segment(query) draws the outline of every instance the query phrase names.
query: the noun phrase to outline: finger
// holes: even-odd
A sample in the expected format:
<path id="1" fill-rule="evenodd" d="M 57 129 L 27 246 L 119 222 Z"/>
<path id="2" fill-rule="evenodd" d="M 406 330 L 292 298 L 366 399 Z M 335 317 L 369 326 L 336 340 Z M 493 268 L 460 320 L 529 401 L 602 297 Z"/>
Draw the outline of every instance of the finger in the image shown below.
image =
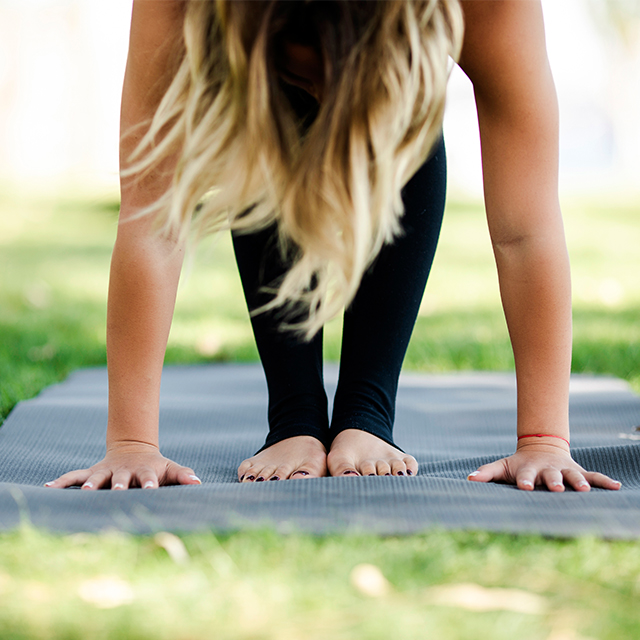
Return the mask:
<path id="1" fill-rule="evenodd" d="M 592 487 L 600 487 L 605 489 L 614 490 L 619 490 L 621 487 L 621 483 L 601 473 L 595 472 L 587 472 L 583 474 Z"/>
<path id="2" fill-rule="evenodd" d="M 556 469 L 544 469 L 541 473 L 542 481 L 547 487 L 549 491 L 556 492 L 564 492 L 564 486 L 562 473 Z"/>
<path id="3" fill-rule="evenodd" d="M 577 491 L 590 491 L 590 484 L 586 479 L 583 473 L 575 469 L 566 469 L 562 472 L 566 484 L 570 486 Z"/>
<path id="4" fill-rule="evenodd" d="M 403 460 L 396 459 L 391 461 L 391 471 L 392 475 L 397 476 L 406 476 L 406 466 Z"/>
<path id="5" fill-rule="evenodd" d="M 193 469 L 175 464 L 170 466 L 167 472 L 165 484 L 182 484 L 180 485 L 202 484 L 201 480 L 196 475 Z"/>
<path id="6" fill-rule="evenodd" d="M 158 488 L 159 484 L 158 477 L 154 470 L 149 468 L 143 468 L 138 472 L 137 477 L 139 485 L 142 489 L 153 489 Z"/>
<path id="7" fill-rule="evenodd" d="M 105 486 L 110 480 L 113 473 L 109 470 L 100 470 L 91 474 L 83 484 L 81 488 L 84 490 L 96 490 L 101 488 Z"/>
<path id="8" fill-rule="evenodd" d="M 85 483 L 92 473 L 91 469 L 83 469 L 66 473 L 54 480 L 46 483 L 44 486 L 54 488 L 64 488 L 72 486 L 79 486 Z"/>
<path id="9" fill-rule="evenodd" d="M 500 460 L 481 466 L 467 477 L 468 480 L 478 482 L 505 481 L 507 480 L 505 469 L 505 465 Z"/>
<path id="10" fill-rule="evenodd" d="M 417 460 L 412 456 L 406 456 L 403 460 L 406 466 L 407 471 L 407 475 L 411 476 L 418 474 L 419 466 Z"/>
<path id="11" fill-rule="evenodd" d="M 519 489 L 527 491 L 530 491 L 534 489 L 538 475 L 536 469 L 528 467 L 524 467 L 521 469 L 519 469 L 516 475 L 516 483 Z"/>
<path id="12" fill-rule="evenodd" d="M 111 480 L 111 490 L 125 490 L 129 488 L 131 480 L 131 472 L 127 471 L 118 471 L 113 474 Z"/>

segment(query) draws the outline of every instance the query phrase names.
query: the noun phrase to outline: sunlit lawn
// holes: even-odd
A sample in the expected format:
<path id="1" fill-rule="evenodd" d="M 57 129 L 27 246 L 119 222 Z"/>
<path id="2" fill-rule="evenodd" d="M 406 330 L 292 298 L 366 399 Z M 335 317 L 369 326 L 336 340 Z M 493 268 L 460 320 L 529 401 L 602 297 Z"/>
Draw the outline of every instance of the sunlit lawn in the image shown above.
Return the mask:
<path id="1" fill-rule="evenodd" d="M 280 536 L 270 533 L 238 533 L 217 538 L 211 533 L 182 535 L 190 560 L 178 564 L 151 538 L 109 534 L 58 536 L 26 529 L 0 535 L 0 638 L 247 638 L 386 638 L 579 640 L 640 638 L 640 547 L 637 543 L 591 540 L 566 541 L 476 533 L 431 533 L 404 538 Z M 32 396 L 76 367 L 104 365 L 104 320 L 109 257 L 115 233 L 117 206 L 114 201 L 20 199 L 6 195 L 0 199 L 0 420 L 18 400 Z M 640 202 L 597 203 L 565 202 L 566 229 L 573 266 L 575 322 L 574 371 L 620 375 L 640 390 L 640 224 Z M 455 201 L 449 205 L 436 262 L 406 361 L 407 368 L 429 371 L 472 369 L 508 370 L 513 367 L 482 207 Z M 228 239 L 202 246 L 181 287 L 167 358 L 169 362 L 256 360 L 255 350 Z M 527 593 L 486 592 L 497 611 L 470 612 L 462 591 L 453 605 L 437 604 L 436 586 L 454 582 L 517 589 Z M 376 565 L 387 578 L 377 596 L 367 595 L 350 581 L 353 568 L 362 562 Z M 326 329 L 326 357 L 336 360 L 340 350 L 338 320 Z M 104 600 L 91 597 L 95 579 Z M 105 601 L 110 588 L 115 600 Z"/>

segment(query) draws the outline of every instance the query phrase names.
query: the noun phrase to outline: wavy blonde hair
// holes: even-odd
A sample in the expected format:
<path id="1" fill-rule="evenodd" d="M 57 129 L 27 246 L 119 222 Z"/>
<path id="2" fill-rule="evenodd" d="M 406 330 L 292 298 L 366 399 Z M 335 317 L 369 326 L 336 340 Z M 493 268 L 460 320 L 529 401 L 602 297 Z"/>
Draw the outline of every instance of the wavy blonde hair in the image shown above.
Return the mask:
<path id="1" fill-rule="evenodd" d="M 440 134 L 450 59 L 458 59 L 464 26 L 458 0 L 367 1 L 347 0 L 290 2 L 279 0 L 190 0 L 186 9 L 181 65 L 123 175 L 142 175 L 154 170 L 168 155 L 178 152 L 179 158 L 171 188 L 151 207 L 165 232 L 186 237 L 193 228 L 198 237 L 225 227 L 248 232 L 277 223 L 281 250 L 294 255 L 292 266 L 280 282 L 272 283 L 273 301 L 262 309 L 280 307 L 298 319 L 286 325 L 310 337 L 353 299 L 363 275 L 382 247 L 401 233 L 401 189 L 425 159 Z M 303 32 L 323 60 L 324 84 L 317 117 L 307 129 L 297 117 L 282 87 L 277 62 L 283 41 Z"/>

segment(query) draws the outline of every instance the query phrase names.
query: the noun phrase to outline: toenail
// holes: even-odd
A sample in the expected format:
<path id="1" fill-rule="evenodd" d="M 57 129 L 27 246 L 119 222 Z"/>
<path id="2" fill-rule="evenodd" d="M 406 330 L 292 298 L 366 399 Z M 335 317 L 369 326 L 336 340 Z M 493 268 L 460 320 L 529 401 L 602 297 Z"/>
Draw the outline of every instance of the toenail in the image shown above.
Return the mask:
<path id="1" fill-rule="evenodd" d="M 252 481 L 255 480 L 255 476 L 251 475 L 246 478 L 248 481 Z"/>
<path id="2" fill-rule="evenodd" d="M 387 476 L 391 476 L 391 473 L 386 473 L 383 475 Z"/>
<path id="3" fill-rule="evenodd" d="M 400 471 L 398 471 L 397 474 L 399 476 L 403 476 L 405 475 L 404 472 Z"/>
<path id="4" fill-rule="evenodd" d="M 291 475 L 293 476 L 299 474 L 305 476 L 309 475 L 309 473 L 305 471 L 297 471 Z"/>
<path id="5" fill-rule="evenodd" d="M 413 476 L 413 472 L 411 470 L 407 470 L 407 475 L 411 476 L 412 474 Z"/>
<path id="6" fill-rule="evenodd" d="M 242 475 L 242 476 L 239 481 L 240 482 L 242 482 L 244 480 L 245 476 L 246 475 Z"/>
<path id="7" fill-rule="evenodd" d="M 265 481 L 264 477 L 261 476 L 256 479 L 256 482 L 260 482 Z"/>
<path id="8" fill-rule="evenodd" d="M 377 474 L 371 473 L 367 475 L 371 476 L 375 476 Z"/>
<path id="9" fill-rule="evenodd" d="M 348 470 L 344 472 L 343 475 L 348 475 L 355 474 L 357 473 L 353 470 Z"/>
<path id="10" fill-rule="evenodd" d="M 281 479 L 277 476 L 274 476 L 269 479 L 271 481 L 277 481 Z"/>

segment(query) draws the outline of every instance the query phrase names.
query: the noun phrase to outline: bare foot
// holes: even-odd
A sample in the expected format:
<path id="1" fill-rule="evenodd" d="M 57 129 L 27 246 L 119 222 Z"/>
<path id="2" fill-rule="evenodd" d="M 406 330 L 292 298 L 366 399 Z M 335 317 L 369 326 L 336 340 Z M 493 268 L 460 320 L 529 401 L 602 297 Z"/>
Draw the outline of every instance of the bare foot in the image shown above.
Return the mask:
<path id="1" fill-rule="evenodd" d="M 328 468 L 331 476 L 356 475 L 370 476 L 375 475 L 416 475 L 418 470 L 418 464 L 414 457 L 403 453 L 372 434 L 356 429 L 348 429 L 338 434 L 333 441 L 327 460 Z"/>
<path id="2" fill-rule="evenodd" d="M 238 468 L 238 477 L 240 482 L 254 482 L 317 477 L 324 477 L 327 473 L 327 461 L 326 449 L 319 440 L 310 436 L 296 436 L 281 441 L 260 452 L 254 456 L 243 461 Z"/>

